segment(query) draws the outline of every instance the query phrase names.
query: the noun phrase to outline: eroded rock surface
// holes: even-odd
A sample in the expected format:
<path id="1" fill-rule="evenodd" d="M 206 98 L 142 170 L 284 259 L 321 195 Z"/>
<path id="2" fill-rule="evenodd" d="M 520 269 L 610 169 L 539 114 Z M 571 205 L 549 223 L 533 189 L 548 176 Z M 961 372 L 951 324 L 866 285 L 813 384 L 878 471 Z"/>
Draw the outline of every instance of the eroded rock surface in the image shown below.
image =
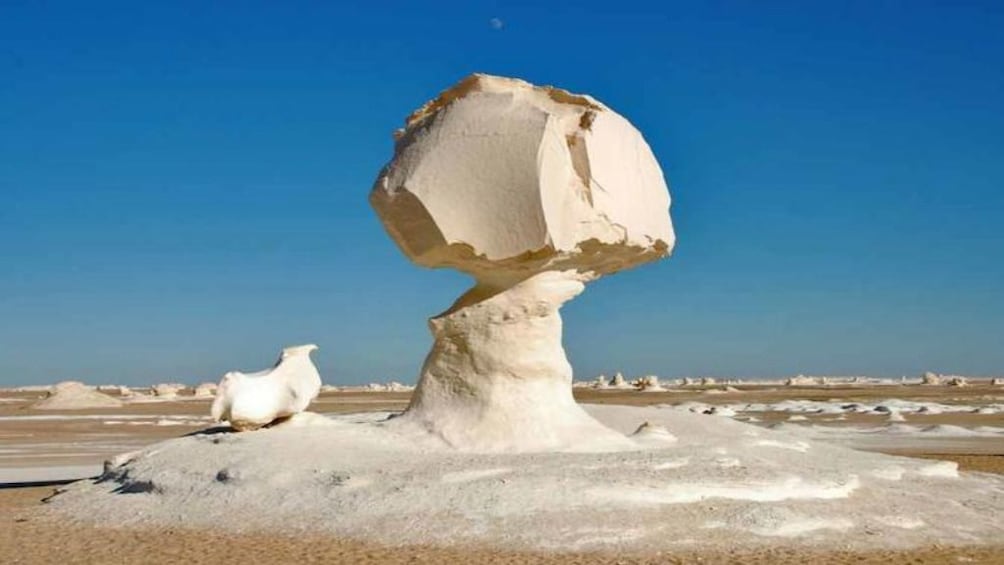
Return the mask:
<path id="1" fill-rule="evenodd" d="M 414 112 L 396 136 L 395 154 L 376 181 L 369 199 L 389 234 L 409 258 L 423 267 L 451 267 L 473 275 L 477 284 L 429 324 L 435 339 L 409 409 L 399 423 L 416 423 L 460 449 L 516 451 L 572 447 L 579 438 L 605 436 L 606 430 L 576 406 L 571 394 L 572 371 L 561 344 L 562 322 L 557 309 L 596 277 L 667 256 L 676 242 L 669 214 L 670 196 L 661 170 L 644 138 L 627 120 L 591 97 L 502 77 L 473 74 Z M 621 435 L 607 434 L 612 443 L 625 439 Z"/>

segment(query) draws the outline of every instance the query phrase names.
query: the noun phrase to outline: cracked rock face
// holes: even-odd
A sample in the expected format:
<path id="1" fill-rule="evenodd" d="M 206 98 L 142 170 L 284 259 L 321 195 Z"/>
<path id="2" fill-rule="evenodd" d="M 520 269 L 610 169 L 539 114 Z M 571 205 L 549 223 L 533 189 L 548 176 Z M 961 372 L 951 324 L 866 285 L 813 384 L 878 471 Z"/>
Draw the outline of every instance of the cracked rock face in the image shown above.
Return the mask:
<path id="1" fill-rule="evenodd" d="M 628 268 L 670 254 L 675 238 L 669 214 L 670 196 L 660 167 L 642 136 L 627 120 L 593 98 L 514 79 L 477 74 L 468 77 L 413 113 L 396 136 L 395 158 L 382 171 L 371 194 L 371 202 L 391 236 L 409 258 L 425 267 L 453 267 L 485 281 L 501 278 L 522 279 L 540 271 L 573 269 L 598 275 Z"/>

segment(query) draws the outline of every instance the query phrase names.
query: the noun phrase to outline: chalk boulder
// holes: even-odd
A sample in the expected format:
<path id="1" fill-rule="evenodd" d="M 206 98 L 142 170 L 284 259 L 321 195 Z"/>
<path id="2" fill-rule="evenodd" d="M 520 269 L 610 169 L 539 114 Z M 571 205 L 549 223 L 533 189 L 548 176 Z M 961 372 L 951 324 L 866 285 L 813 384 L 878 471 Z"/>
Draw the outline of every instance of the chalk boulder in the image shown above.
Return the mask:
<path id="1" fill-rule="evenodd" d="M 273 368 L 256 373 L 228 372 L 220 381 L 211 410 L 212 418 L 218 422 L 227 421 L 238 431 L 253 430 L 303 411 L 320 392 L 321 379 L 317 370 L 310 358 L 310 353 L 317 349 L 317 345 L 310 344 L 285 348 Z"/>
<path id="2" fill-rule="evenodd" d="M 618 371 L 610 381 L 610 387 L 622 389 L 628 388 L 632 388 L 631 384 L 627 382 L 623 374 Z"/>
<path id="3" fill-rule="evenodd" d="M 46 410 L 71 410 L 97 408 L 112 408 L 122 406 L 122 402 L 118 399 L 98 391 L 94 388 L 77 381 L 66 381 L 54 385 L 45 397 L 30 406 L 35 409 Z"/>
<path id="4" fill-rule="evenodd" d="M 660 383 L 657 375 L 647 375 L 636 380 L 635 387 L 639 390 L 645 392 L 662 392 L 666 390 Z"/>
<path id="5" fill-rule="evenodd" d="M 185 385 L 178 383 L 159 383 L 152 386 L 152 391 L 155 396 L 162 399 L 176 399 L 181 391 L 185 389 Z"/>
<path id="6" fill-rule="evenodd" d="M 938 385 L 942 384 L 942 380 L 940 376 L 932 372 L 925 372 L 922 377 L 922 383 L 925 385 Z"/>
<path id="7" fill-rule="evenodd" d="M 474 74 L 415 111 L 398 132 L 394 157 L 377 178 L 370 200 L 389 234 L 410 259 L 425 267 L 452 267 L 472 274 L 481 283 L 496 282 L 503 288 L 545 270 L 600 274 L 614 272 L 668 255 L 676 241 L 669 215 L 670 197 L 660 166 L 640 133 L 624 118 L 588 95 L 577 95 L 552 87 L 539 87 L 516 79 Z"/>
<path id="8" fill-rule="evenodd" d="M 218 386 L 217 383 L 205 382 L 196 386 L 193 390 L 193 396 L 199 398 L 205 398 L 212 397 L 216 394 Z"/>
<path id="9" fill-rule="evenodd" d="M 435 339 L 408 409 L 397 423 L 419 425 L 456 448 L 521 451 L 571 447 L 582 438 L 597 438 L 606 430 L 577 406 L 571 395 L 572 371 L 561 345 L 562 322 L 557 310 L 594 278 L 667 256 L 676 242 L 669 214 L 670 197 L 661 169 L 643 137 L 627 120 L 593 98 L 514 79 L 477 74 L 468 77 L 413 113 L 396 135 L 395 155 L 379 174 L 369 199 L 388 233 L 408 258 L 424 267 L 457 269 L 473 276 L 477 283 L 445 312 L 429 321 Z"/>

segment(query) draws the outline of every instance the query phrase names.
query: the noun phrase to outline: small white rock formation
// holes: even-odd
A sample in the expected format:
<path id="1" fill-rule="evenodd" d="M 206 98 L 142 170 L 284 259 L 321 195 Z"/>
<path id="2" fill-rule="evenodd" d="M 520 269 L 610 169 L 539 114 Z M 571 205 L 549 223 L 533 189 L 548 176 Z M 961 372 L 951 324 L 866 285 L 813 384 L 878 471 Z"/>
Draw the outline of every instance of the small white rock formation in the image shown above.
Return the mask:
<path id="1" fill-rule="evenodd" d="M 938 385 L 942 384 L 940 376 L 932 372 L 925 372 L 922 377 L 922 383 L 925 385 Z"/>
<path id="2" fill-rule="evenodd" d="M 193 390 L 193 396 L 200 398 L 213 397 L 216 393 L 218 387 L 217 383 L 205 382 L 196 386 Z"/>
<path id="3" fill-rule="evenodd" d="M 702 377 L 700 381 L 701 385 L 704 386 L 710 386 L 716 384 L 716 379 L 712 377 Z"/>
<path id="4" fill-rule="evenodd" d="M 610 387 L 617 388 L 629 388 L 632 386 L 627 383 L 622 373 L 618 371 L 614 376 L 609 383 Z"/>
<path id="5" fill-rule="evenodd" d="M 814 386 L 820 383 L 818 380 L 812 377 L 808 377 L 800 374 L 786 380 L 786 386 Z"/>
<path id="6" fill-rule="evenodd" d="M 992 386 L 1004 386 L 1004 378 L 993 378 L 991 382 Z"/>
<path id="7" fill-rule="evenodd" d="M 954 386 L 959 387 L 968 386 L 967 378 L 959 376 L 953 376 L 949 378 L 948 383 L 949 386 Z"/>
<path id="8" fill-rule="evenodd" d="M 98 391 L 92 387 L 77 381 L 65 381 L 54 385 L 45 397 L 31 405 L 32 409 L 47 410 L 72 410 L 96 408 L 109 408 L 122 406 L 122 402 L 118 399 Z"/>
<path id="9" fill-rule="evenodd" d="M 434 342 L 408 409 L 399 421 L 417 424 L 455 447 L 469 450 L 526 451 L 571 447 L 582 438 L 594 439 L 606 430 L 576 405 L 571 393 L 572 371 L 561 344 L 562 322 L 557 310 L 595 278 L 667 256 L 676 242 L 669 215 L 670 197 L 660 166 L 640 133 L 624 118 L 591 97 L 508 78 L 474 74 L 415 111 L 396 134 L 395 154 L 376 180 L 369 199 L 389 234 L 407 257 L 423 267 L 457 269 L 473 276 L 477 283 L 445 312 L 429 320 Z"/>
<path id="10" fill-rule="evenodd" d="M 405 385 L 396 381 L 392 381 L 386 385 L 386 390 L 389 392 L 408 392 L 412 391 L 415 387 L 409 385 Z"/>
<path id="11" fill-rule="evenodd" d="M 152 390 L 154 395 L 159 398 L 168 399 L 173 399 L 177 398 L 179 394 L 185 387 L 185 385 L 178 383 L 160 383 L 153 385 Z"/>
<path id="12" fill-rule="evenodd" d="M 605 389 L 610 388 L 606 376 L 601 374 L 601 375 L 597 376 L 595 380 L 592 385 L 592 388 L 597 389 Z"/>
<path id="13" fill-rule="evenodd" d="M 225 374 L 219 384 L 211 410 L 211 417 L 218 422 L 227 421 L 238 431 L 253 430 L 303 411 L 320 392 L 321 379 L 317 370 L 310 358 L 310 353 L 317 349 L 317 345 L 309 344 L 284 348 L 274 367 L 260 372 L 247 374 L 235 371 Z"/>
<path id="14" fill-rule="evenodd" d="M 666 390 L 665 388 L 661 386 L 658 376 L 654 375 L 648 375 L 638 379 L 635 384 L 637 389 L 644 392 L 662 392 Z"/>

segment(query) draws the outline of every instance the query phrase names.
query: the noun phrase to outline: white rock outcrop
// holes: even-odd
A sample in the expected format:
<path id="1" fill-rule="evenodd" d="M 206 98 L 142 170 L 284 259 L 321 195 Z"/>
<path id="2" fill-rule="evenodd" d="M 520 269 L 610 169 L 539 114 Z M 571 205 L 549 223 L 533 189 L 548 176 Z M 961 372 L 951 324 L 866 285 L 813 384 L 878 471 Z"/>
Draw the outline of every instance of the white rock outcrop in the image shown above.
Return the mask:
<path id="1" fill-rule="evenodd" d="M 185 389 L 185 385 L 178 383 L 159 383 L 152 386 L 152 392 L 156 397 L 164 399 L 176 399 L 181 391 Z"/>
<path id="2" fill-rule="evenodd" d="M 604 429 L 577 406 L 571 395 L 572 371 L 561 345 L 562 322 L 557 310 L 594 278 L 667 256 L 676 242 L 669 215 L 670 197 L 660 166 L 639 132 L 625 119 L 591 97 L 513 79 L 478 74 L 466 78 L 412 114 L 396 136 L 395 154 L 376 180 L 369 199 L 389 234 L 409 258 L 421 266 L 454 268 L 474 276 L 477 284 L 429 324 L 435 340 L 408 410 L 399 421 L 418 424 L 455 447 L 478 450 L 535 450 L 573 446 L 579 437 L 595 438 Z"/>
<path id="3" fill-rule="evenodd" d="M 614 376 L 609 383 L 610 387 L 624 389 L 628 388 L 632 388 L 632 384 L 628 383 L 622 373 L 618 371 Z"/>
<path id="4" fill-rule="evenodd" d="M 65 381 L 54 385 L 45 397 L 31 405 L 32 409 L 49 410 L 72 410 L 96 408 L 109 408 L 120 407 L 123 403 L 118 399 L 98 391 L 94 388 L 77 381 Z"/>
<path id="5" fill-rule="evenodd" d="M 273 368 L 260 372 L 247 374 L 235 371 L 226 373 L 219 384 L 211 410 L 212 418 L 218 422 L 227 421 L 238 431 L 253 430 L 303 411 L 319 393 L 322 383 L 318 372 L 310 357 L 310 353 L 318 348 L 315 344 L 285 347 Z"/>
<path id="6" fill-rule="evenodd" d="M 199 398 L 213 397 L 216 393 L 218 387 L 217 383 L 205 382 L 196 386 L 193 390 L 193 396 Z"/>
<path id="7" fill-rule="evenodd" d="M 942 384 L 942 380 L 940 376 L 932 372 L 925 372 L 922 377 L 922 383 L 925 385 L 938 385 Z"/>
<path id="8" fill-rule="evenodd" d="M 666 390 L 660 383 L 658 375 L 647 375 L 636 380 L 635 387 L 639 390 L 645 392 L 662 392 Z"/>
<path id="9" fill-rule="evenodd" d="M 797 376 L 789 378 L 785 381 L 785 386 L 815 386 L 821 383 L 818 379 L 799 374 Z"/>

